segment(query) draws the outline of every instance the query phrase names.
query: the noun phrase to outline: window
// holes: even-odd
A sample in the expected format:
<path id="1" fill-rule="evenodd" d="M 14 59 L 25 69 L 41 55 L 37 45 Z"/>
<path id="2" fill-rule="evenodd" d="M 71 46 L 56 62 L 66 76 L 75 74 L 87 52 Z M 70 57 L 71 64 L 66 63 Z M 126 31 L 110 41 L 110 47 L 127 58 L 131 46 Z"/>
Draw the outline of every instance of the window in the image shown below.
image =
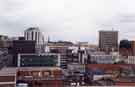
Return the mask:
<path id="1" fill-rule="evenodd" d="M 50 74 L 50 72 L 49 71 L 45 71 L 44 74 L 44 76 L 49 76 Z"/>

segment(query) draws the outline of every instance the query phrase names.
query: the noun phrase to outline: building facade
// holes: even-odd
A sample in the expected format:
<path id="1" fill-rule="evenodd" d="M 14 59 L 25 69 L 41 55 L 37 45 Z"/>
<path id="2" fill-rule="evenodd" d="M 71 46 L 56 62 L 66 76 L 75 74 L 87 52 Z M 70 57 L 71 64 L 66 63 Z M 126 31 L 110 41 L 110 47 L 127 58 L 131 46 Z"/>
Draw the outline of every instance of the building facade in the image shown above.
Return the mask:
<path id="1" fill-rule="evenodd" d="M 0 87 L 64 87 L 64 79 L 62 71 L 59 67 L 18 67 L 20 68 L 12 67 L 14 68 L 8 67 L 8 68 L 6 67 L 1 70 L 0 71 Z"/>
<path id="2" fill-rule="evenodd" d="M 72 53 L 72 50 L 68 48 L 74 45 L 73 44 L 72 42 L 63 41 L 60 41 L 56 42 L 49 42 L 47 45 L 51 54 L 52 53 L 60 54 L 60 56 L 61 60 L 60 58 L 61 66 L 60 67 L 64 69 L 68 68 L 67 67 L 68 59 L 69 59 L 69 55 L 73 54 Z"/>
<path id="3" fill-rule="evenodd" d="M 90 55 L 90 59 L 91 63 L 104 64 L 114 64 L 116 59 L 114 56 L 110 55 Z"/>
<path id="4" fill-rule="evenodd" d="M 17 66 L 17 58 L 19 53 L 35 53 L 36 52 L 35 47 L 35 41 L 29 40 L 14 40 L 11 48 L 10 47 L 10 52 L 13 56 L 13 61 L 14 59 L 13 64 L 13 66 Z"/>
<path id="5" fill-rule="evenodd" d="M 135 56 L 128 56 L 127 60 L 126 58 L 126 63 L 129 64 L 135 64 Z"/>
<path id="6" fill-rule="evenodd" d="M 28 29 L 24 31 L 24 34 L 25 40 L 31 40 L 36 41 L 36 52 L 39 53 L 43 53 L 45 50 L 45 46 L 44 37 L 42 33 L 38 27 L 30 27 L 32 28 L 28 28 Z"/>
<path id="7" fill-rule="evenodd" d="M 1 68 L 0 75 L 0 87 L 16 87 L 16 68 L 3 68 L 2 70 Z"/>
<path id="8" fill-rule="evenodd" d="M 60 59 L 60 55 L 58 54 L 50 54 L 52 53 L 47 54 L 49 53 L 43 54 L 38 55 L 40 54 L 30 54 L 26 53 L 28 54 L 18 54 L 18 67 L 55 67 L 53 66 L 57 67 L 55 66 L 60 67 L 61 64 Z"/>
<path id="9" fill-rule="evenodd" d="M 108 52 L 113 51 L 117 51 L 118 49 L 118 31 L 99 31 L 99 47 L 101 51 L 105 51 Z"/>
<path id="10" fill-rule="evenodd" d="M 64 87 L 64 79 L 63 81 L 64 77 L 62 76 L 62 72 L 60 68 L 56 67 L 21 67 L 23 68 L 18 68 L 17 73 L 17 79 L 18 83 L 16 84 L 21 84 L 21 82 L 25 83 L 29 86 L 27 87 Z"/>

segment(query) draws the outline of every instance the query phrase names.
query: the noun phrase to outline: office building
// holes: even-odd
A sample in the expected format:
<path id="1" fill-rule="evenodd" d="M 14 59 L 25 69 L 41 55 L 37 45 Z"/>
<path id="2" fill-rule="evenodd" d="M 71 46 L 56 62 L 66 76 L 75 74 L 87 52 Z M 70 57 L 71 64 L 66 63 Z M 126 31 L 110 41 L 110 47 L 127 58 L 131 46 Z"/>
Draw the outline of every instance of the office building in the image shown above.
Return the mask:
<path id="1" fill-rule="evenodd" d="M 18 67 L 55 67 L 53 66 L 57 67 L 55 66 L 60 67 L 61 64 L 60 59 L 60 55 L 58 54 L 50 54 L 52 53 L 40 54 L 41 55 L 37 54 L 31 54 L 25 53 L 27 54 L 18 54 Z"/>
<path id="2" fill-rule="evenodd" d="M 118 49 L 118 31 L 112 31 L 114 30 L 110 31 L 105 31 L 101 30 L 100 32 L 99 30 L 99 47 L 101 51 L 105 51 L 108 52 L 113 51 L 117 51 Z"/>
<path id="3" fill-rule="evenodd" d="M 135 56 L 128 56 L 127 60 L 126 58 L 125 60 L 127 64 L 135 64 Z"/>
<path id="4" fill-rule="evenodd" d="M 108 55 L 104 54 L 106 55 L 101 55 L 95 54 L 97 55 L 90 55 L 90 59 L 91 63 L 100 64 L 114 64 L 116 59 L 114 56 L 110 55 L 106 54 Z"/>
<path id="5" fill-rule="evenodd" d="M 45 46 L 44 37 L 42 33 L 38 27 L 30 27 L 32 28 L 28 28 L 28 29 L 24 31 L 24 34 L 25 40 L 31 40 L 36 41 L 36 52 L 39 53 L 43 53 L 45 50 Z"/>
<path id="6" fill-rule="evenodd" d="M 35 43 L 35 41 L 29 40 L 14 40 L 11 47 L 10 48 L 10 52 L 13 56 L 13 61 L 14 59 L 13 64 L 13 66 L 17 66 L 17 58 L 19 53 L 36 53 L 35 46 L 36 48 Z"/>
<path id="7" fill-rule="evenodd" d="M 24 34 L 25 38 L 25 40 L 35 40 L 36 42 L 36 44 L 43 44 L 44 38 L 39 28 L 37 27 L 30 27 L 32 28 L 27 28 L 29 29 L 25 30 Z"/>
<path id="8" fill-rule="evenodd" d="M 127 40 L 121 40 L 120 43 L 119 49 L 120 55 L 125 56 L 127 58 L 129 56 L 133 56 L 132 44 L 131 41 Z"/>
<path id="9" fill-rule="evenodd" d="M 53 53 L 60 54 L 60 56 L 61 60 L 60 58 L 61 66 L 60 67 L 64 69 L 68 68 L 67 67 L 68 59 L 68 55 L 67 57 L 68 53 L 68 48 L 66 47 L 51 47 L 50 49 L 50 53 Z"/>
<path id="10" fill-rule="evenodd" d="M 135 41 L 123 40 L 120 41 L 119 51 L 121 55 L 127 58 L 129 57 L 127 56 L 135 56 Z"/>
<path id="11" fill-rule="evenodd" d="M 49 47 L 50 53 L 53 53 L 60 54 L 61 58 L 60 56 L 61 60 L 60 58 L 61 64 L 61 66 L 60 67 L 64 69 L 68 68 L 67 67 L 67 66 L 69 55 L 71 55 L 72 52 L 73 51 L 68 48 L 74 45 L 73 44 L 72 42 L 63 41 L 59 41 L 57 42 L 50 42 L 46 45 Z"/>

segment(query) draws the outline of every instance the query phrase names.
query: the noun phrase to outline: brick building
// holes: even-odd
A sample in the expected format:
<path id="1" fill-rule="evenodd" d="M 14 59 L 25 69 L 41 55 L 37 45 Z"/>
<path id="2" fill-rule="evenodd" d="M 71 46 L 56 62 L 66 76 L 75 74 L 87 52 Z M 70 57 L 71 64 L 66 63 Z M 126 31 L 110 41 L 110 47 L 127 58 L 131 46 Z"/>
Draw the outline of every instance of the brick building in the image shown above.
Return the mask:
<path id="1" fill-rule="evenodd" d="M 61 69 L 56 67 L 22 67 L 18 69 L 17 72 L 17 80 L 19 81 L 23 81 L 23 82 L 28 84 L 29 86 L 34 87 L 48 87 L 46 86 L 51 87 L 64 87 L 64 83 Z"/>

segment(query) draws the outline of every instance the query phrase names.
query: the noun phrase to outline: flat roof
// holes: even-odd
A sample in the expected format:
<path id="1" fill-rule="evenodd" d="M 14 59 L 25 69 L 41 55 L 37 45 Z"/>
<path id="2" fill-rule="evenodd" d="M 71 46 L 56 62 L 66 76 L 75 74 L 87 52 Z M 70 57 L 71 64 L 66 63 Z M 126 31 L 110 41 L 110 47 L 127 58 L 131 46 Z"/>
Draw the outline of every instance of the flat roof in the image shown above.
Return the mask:
<path id="1" fill-rule="evenodd" d="M 99 30 L 99 32 L 118 32 L 118 30 Z"/>
<path id="2" fill-rule="evenodd" d="M 16 74 L 16 68 L 11 67 L 9 68 L 6 67 L 6 68 L 1 69 L 0 72 L 0 76 L 15 76 Z"/>
<path id="3" fill-rule="evenodd" d="M 131 67 L 135 67 L 135 64 L 86 64 L 86 68 L 94 68 L 107 69 L 118 69 L 122 67 L 127 68 Z"/>
<path id="4" fill-rule="evenodd" d="M 42 70 L 40 71 L 45 70 L 61 70 L 61 68 L 59 67 L 6 67 L 0 70 L 0 76 L 16 76 L 17 71 L 37 71 L 40 70 L 38 71 Z"/>

